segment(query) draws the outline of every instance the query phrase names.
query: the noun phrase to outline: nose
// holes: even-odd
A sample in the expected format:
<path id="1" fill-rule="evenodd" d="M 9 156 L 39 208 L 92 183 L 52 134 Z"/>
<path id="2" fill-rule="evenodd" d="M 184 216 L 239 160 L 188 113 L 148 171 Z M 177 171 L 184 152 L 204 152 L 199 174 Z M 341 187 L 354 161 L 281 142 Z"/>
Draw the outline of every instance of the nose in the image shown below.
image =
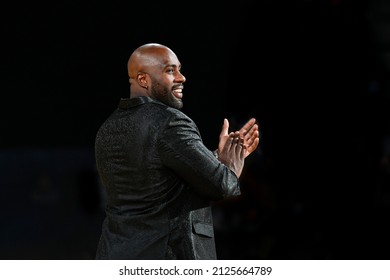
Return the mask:
<path id="1" fill-rule="evenodd" d="M 180 72 L 177 72 L 176 79 L 177 82 L 184 83 L 186 80 L 185 76 Z"/>

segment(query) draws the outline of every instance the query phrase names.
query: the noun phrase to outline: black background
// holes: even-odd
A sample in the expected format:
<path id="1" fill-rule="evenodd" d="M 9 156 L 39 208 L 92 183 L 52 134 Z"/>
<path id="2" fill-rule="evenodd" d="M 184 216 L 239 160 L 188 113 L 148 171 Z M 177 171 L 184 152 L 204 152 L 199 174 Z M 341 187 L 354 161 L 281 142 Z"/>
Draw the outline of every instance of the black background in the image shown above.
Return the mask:
<path id="1" fill-rule="evenodd" d="M 389 259 L 390 241 L 387 223 L 390 212 L 389 149 L 385 144 L 390 134 L 389 86 L 390 16 L 390 6 L 386 1 L 304 0 L 270 0 L 221 3 L 194 1 L 171 2 L 99 1 L 61 1 L 1 4 L 1 54 L 0 169 L 2 229 L 0 233 L 0 259 L 93 259 L 103 217 L 104 195 L 95 169 L 93 149 L 96 130 L 117 105 L 120 98 L 129 96 L 126 65 L 129 55 L 139 45 L 150 42 L 166 44 L 176 53 L 183 66 L 182 71 L 186 78 L 183 111 L 197 123 L 205 143 L 211 149 L 216 148 L 224 116 L 228 118 L 232 129 L 238 128 L 251 117 L 256 117 L 260 125 L 261 141 L 259 149 L 248 158 L 242 178 L 242 196 L 234 200 L 214 203 L 217 248 L 220 259 Z"/>

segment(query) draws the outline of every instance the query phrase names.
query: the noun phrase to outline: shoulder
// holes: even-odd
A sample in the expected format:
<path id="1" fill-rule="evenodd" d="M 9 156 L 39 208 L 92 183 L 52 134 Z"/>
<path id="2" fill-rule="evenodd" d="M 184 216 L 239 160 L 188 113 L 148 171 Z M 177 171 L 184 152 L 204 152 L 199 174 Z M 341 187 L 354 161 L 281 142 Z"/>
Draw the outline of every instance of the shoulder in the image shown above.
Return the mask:
<path id="1" fill-rule="evenodd" d="M 175 125 L 188 126 L 196 127 L 196 125 L 194 121 L 187 115 L 183 112 L 175 108 L 170 107 L 160 102 L 156 101 L 153 101 L 148 103 L 146 107 L 154 113 L 157 118 L 158 119 L 162 122 L 164 122 L 169 126 Z"/>

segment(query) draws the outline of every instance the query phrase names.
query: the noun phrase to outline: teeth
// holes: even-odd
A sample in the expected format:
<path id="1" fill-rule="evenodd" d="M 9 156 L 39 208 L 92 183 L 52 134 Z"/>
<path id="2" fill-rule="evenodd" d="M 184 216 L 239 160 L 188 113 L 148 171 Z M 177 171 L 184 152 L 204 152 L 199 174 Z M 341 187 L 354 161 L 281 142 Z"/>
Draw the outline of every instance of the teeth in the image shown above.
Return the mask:
<path id="1" fill-rule="evenodd" d="M 181 97 L 182 99 L 182 90 L 180 89 L 175 89 L 177 90 L 173 90 L 173 93 L 175 97 L 180 99 Z"/>

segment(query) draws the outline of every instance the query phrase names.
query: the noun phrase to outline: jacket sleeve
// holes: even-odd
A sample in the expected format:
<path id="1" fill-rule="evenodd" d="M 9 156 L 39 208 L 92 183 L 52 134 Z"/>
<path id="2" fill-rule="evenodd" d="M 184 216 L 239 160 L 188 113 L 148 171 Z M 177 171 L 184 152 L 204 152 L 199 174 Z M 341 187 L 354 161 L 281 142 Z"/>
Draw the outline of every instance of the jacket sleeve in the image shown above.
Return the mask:
<path id="1" fill-rule="evenodd" d="M 161 135 L 159 135 L 158 148 L 162 162 L 168 168 L 175 172 L 184 183 L 192 188 L 197 192 L 210 198 L 210 199 L 217 200 L 240 195 L 239 178 L 226 165 L 222 164 L 208 148 L 203 143 L 198 129 L 195 123 L 185 115 L 181 113 L 172 115 L 165 124 L 165 128 L 161 129 Z"/>

